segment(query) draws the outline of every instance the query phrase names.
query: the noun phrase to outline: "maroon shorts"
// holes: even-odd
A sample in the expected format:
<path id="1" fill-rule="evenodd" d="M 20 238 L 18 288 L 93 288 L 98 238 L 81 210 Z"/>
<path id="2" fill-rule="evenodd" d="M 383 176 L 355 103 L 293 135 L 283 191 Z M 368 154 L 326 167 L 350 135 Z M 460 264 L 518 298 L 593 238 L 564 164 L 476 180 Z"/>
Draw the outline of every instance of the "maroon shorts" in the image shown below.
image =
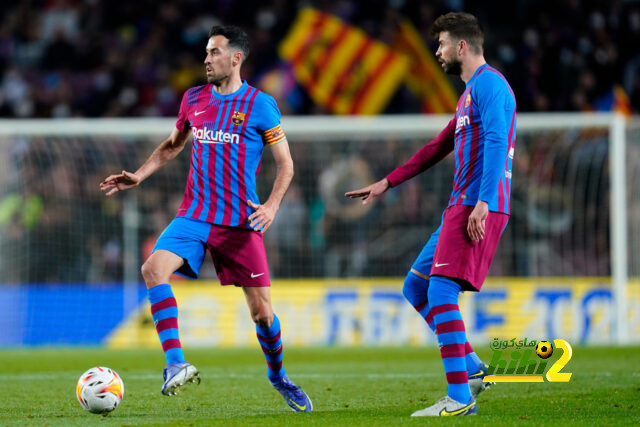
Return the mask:
<path id="1" fill-rule="evenodd" d="M 263 239 L 263 234 L 249 229 L 212 225 L 207 242 L 207 247 L 210 253 L 221 285 L 232 285 L 252 287 L 263 287 L 270 286 L 270 280 L 267 259 Z"/>
<path id="2" fill-rule="evenodd" d="M 437 244 L 434 255 L 430 275 L 435 275 L 458 279 L 468 283 L 470 287 L 462 287 L 468 290 L 480 290 L 486 277 L 501 236 L 507 224 L 509 216 L 501 213 L 489 212 L 485 225 L 485 236 L 479 243 L 471 240 L 467 232 L 468 219 L 475 206 L 455 205 L 445 210 Z"/>
<path id="3" fill-rule="evenodd" d="M 221 285 L 233 285 L 253 287 L 271 286 L 266 255 L 262 234 L 249 229 L 216 225 L 185 217 L 176 217 L 158 239 L 153 250 L 167 250 L 181 257 L 185 263 L 175 272 L 190 278 L 198 278 L 207 248 L 211 254 Z"/>

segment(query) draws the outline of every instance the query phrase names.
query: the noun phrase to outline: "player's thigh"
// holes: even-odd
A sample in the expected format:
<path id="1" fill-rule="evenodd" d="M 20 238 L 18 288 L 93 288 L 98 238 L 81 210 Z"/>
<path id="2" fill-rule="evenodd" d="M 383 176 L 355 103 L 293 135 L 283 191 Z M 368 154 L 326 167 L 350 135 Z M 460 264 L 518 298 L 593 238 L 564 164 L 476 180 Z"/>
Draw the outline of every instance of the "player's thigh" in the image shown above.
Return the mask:
<path id="1" fill-rule="evenodd" d="M 158 239 L 153 249 L 153 254 L 160 251 L 165 251 L 173 253 L 183 261 L 181 265 L 172 272 L 191 278 L 197 278 L 203 261 L 206 250 L 206 244 L 212 225 L 204 222 L 182 217 L 177 217 L 171 222 Z"/>

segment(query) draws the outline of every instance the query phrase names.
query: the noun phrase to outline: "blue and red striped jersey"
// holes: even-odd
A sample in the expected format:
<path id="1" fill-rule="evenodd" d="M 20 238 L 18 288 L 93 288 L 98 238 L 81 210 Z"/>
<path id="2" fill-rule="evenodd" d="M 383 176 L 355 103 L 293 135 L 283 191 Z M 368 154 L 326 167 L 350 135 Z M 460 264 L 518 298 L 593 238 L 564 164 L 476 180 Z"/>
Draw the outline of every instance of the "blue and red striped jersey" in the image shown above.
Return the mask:
<path id="1" fill-rule="evenodd" d="M 479 200 L 487 202 L 490 211 L 509 214 L 512 168 L 516 135 L 516 100 L 510 86 L 502 74 L 485 63 L 477 69 L 472 77 L 466 84 L 466 88 L 459 99 L 456 110 L 454 140 L 455 169 L 453 189 L 448 206 L 459 204 L 474 206 Z"/>
<path id="2" fill-rule="evenodd" d="M 260 204 L 256 190 L 256 179 L 264 146 L 278 143 L 286 139 L 279 122 L 281 115 L 274 98 L 244 82 L 235 93 L 223 95 L 217 93 L 212 84 L 190 88 L 184 94 L 175 128 L 182 132 L 192 129 L 193 143 L 189 174 L 183 200 L 176 215 L 220 225 L 248 227 L 247 218 L 254 210 L 247 205 L 247 200 Z"/>

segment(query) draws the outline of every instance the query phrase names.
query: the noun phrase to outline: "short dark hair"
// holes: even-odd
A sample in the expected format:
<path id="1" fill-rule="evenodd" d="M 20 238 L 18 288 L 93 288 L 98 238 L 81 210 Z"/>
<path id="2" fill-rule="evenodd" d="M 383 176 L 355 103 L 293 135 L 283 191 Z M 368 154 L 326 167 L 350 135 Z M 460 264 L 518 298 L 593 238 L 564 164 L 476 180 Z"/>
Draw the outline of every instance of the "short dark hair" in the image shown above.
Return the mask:
<path id="1" fill-rule="evenodd" d="M 228 39 L 228 45 L 242 52 L 244 61 L 249 55 L 250 51 L 250 45 L 248 35 L 242 28 L 232 25 L 223 26 L 215 25 L 210 29 L 209 38 L 214 36 L 221 35 Z"/>
<path id="2" fill-rule="evenodd" d="M 451 12 L 437 18 L 430 30 L 431 37 L 437 38 L 441 32 L 448 32 L 453 39 L 466 41 L 470 47 L 473 53 L 478 54 L 483 53 L 484 33 L 476 17 L 472 14 L 461 12 Z"/>

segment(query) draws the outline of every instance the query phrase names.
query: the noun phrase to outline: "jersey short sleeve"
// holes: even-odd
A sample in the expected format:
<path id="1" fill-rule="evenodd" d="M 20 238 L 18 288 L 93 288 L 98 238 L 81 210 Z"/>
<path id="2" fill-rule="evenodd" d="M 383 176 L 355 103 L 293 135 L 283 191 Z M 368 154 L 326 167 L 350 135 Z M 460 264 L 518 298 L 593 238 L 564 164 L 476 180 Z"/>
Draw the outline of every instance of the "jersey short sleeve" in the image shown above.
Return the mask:
<path id="1" fill-rule="evenodd" d="M 190 127 L 190 122 L 188 118 L 187 111 L 187 95 L 188 91 L 185 91 L 181 103 L 175 127 L 181 132 L 186 132 Z"/>
<path id="2" fill-rule="evenodd" d="M 260 99 L 258 100 L 260 107 L 256 119 L 256 126 L 257 130 L 262 136 L 265 145 L 273 145 L 286 139 L 284 132 L 281 127 L 281 114 L 274 98 L 264 93 L 260 93 Z"/>

